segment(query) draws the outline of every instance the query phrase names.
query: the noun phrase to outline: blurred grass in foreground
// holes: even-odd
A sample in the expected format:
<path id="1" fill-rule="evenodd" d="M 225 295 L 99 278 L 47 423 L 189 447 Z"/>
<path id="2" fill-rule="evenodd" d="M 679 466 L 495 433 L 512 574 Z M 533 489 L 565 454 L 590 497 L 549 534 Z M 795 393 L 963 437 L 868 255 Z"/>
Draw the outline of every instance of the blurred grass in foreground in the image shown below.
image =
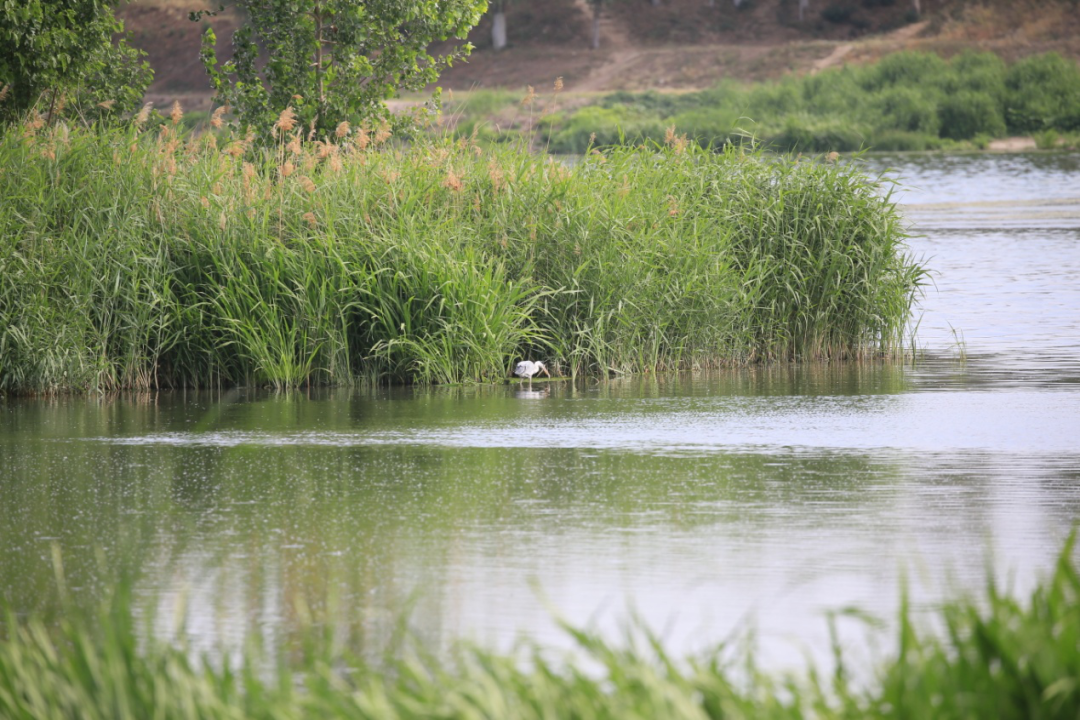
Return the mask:
<path id="1" fill-rule="evenodd" d="M 1015 600 L 990 581 L 983 596 L 947 602 L 939 611 L 940 632 L 917 629 L 906 602 L 902 604 L 895 653 L 882 664 L 871 682 L 858 686 L 847 678 L 842 652 L 837 651 L 835 672 L 826 678 L 812 671 L 802 676 L 775 677 L 756 668 L 750 651 L 737 663 L 720 659 L 725 653 L 686 659 L 671 658 L 657 639 L 640 633 L 637 640 L 618 647 L 591 633 L 567 627 L 577 646 L 574 656 L 554 660 L 538 646 L 526 644 L 517 653 L 500 654 L 470 645 L 440 659 L 415 646 L 373 668 L 336 646 L 333 629 L 315 630 L 302 650 L 269 662 L 254 649 L 231 661 L 194 660 L 183 649 L 141 636 L 131 618 L 128 593 L 119 591 L 107 609 L 95 616 L 74 614 L 55 626 L 7 615 L 0 643 L 0 716 L 13 719 L 86 718 L 488 718 L 1076 718 L 1080 712 L 1080 578 L 1073 560 L 1075 534 L 1066 544 L 1051 575 L 1043 580 L 1026 601 Z"/>

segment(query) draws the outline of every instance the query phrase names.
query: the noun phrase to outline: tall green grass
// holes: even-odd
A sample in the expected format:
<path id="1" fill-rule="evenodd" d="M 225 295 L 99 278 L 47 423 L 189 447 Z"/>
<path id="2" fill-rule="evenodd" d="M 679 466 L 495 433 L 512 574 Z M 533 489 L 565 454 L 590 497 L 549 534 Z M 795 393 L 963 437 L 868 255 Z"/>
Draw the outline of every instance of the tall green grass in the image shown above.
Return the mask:
<path id="1" fill-rule="evenodd" d="M 483 149 L 471 141 L 417 141 L 407 147 L 375 144 L 380 134 L 344 130 L 338 144 L 308 144 L 286 135 L 275 150 L 260 152 L 227 135 L 185 136 L 169 123 L 156 130 L 40 128 L 31 123 L 0 138 L 0 390 L 12 392 L 253 384 L 349 383 L 359 379 L 447 383 L 502 378 L 520 356 L 549 360 L 562 373 L 634 372 L 775 360 L 857 357 L 896 351 L 925 271 L 905 253 L 902 223 L 889 197 L 855 165 L 791 160 L 743 148 L 713 154 L 687 145 L 680 137 L 650 148 L 594 153 L 572 167 L 510 147 Z"/>
<path id="2" fill-rule="evenodd" d="M 771 82 L 748 84 L 726 81 L 707 91 L 679 94 L 616 92 L 597 103 L 556 115 L 549 124 L 548 142 L 553 152 L 580 153 L 592 136 L 602 145 L 659 140 L 670 125 L 702 145 L 740 144 L 748 133 L 776 150 L 813 153 L 834 151 L 938 149 L 984 137 L 1000 137 L 1010 133 L 1024 135 L 1050 130 L 1070 132 L 1080 129 L 1080 65 L 1053 52 L 1029 57 L 1008 65 L 993 53 L 966 52 L 948 60 L 932 53 L 908 51 L 888 55 L 874 64 L 830 69 L 815 75 L 790 76 Z"/>
<path id="3" fill-rule="evenodd" d="M 724 651 L 688 658 L 673 658 L 655 637 L 642 632 L 621 645 L 579 628 L 564 627 L 576 645 L 574 655 L 560 658 L 531 643 L 508 655 L 470 646 L 440 657 L 429 654 L 416 642 L 373 666 L 345 649 L 332 628 L 310 627 L 308 643 L 275 659 L 249 650 L 237 658 L 198 659 L 183 648 L 166 644 L 135 624 L 125 590 L 97 616 L 74 612 L 55 625 L 7 614 L 0 632 L 0 716 L 14 720 L 188 718 L 667 718 L 883 718 L 898 719 L 1023 718 L 1032 720 L 1076 718 L 1080 712 L 1080 584 L 1069 540 L 1053 571 L 1024 602 L 1003 592 L 991 581 L 982 597 L 949 601 L 939 610 L 937 630 L 920 629 L 906 603 L 902 604 L 892 654 L 881 661 L 875 673 L 851 680 L 844 651 L 837 646 L 833 672 L 781 677 L 761 671 L 753 662 L 752 650 L 737 663 Z"/>

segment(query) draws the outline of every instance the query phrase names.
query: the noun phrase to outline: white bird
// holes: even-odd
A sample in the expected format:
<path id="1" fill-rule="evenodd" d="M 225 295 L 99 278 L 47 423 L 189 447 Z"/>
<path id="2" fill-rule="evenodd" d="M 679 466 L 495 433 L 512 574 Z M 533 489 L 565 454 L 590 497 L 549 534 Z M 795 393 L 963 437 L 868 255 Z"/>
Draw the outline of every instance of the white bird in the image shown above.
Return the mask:
<path id="1" fill-rule="evenodd" d="M 535 362 L 526 360 L 518 363 L 513 370 L 513 375 L 531 380 L 532 377 L 542 371 L 546 376 L 550 377 L 550 373 L 542 362 Z"/>

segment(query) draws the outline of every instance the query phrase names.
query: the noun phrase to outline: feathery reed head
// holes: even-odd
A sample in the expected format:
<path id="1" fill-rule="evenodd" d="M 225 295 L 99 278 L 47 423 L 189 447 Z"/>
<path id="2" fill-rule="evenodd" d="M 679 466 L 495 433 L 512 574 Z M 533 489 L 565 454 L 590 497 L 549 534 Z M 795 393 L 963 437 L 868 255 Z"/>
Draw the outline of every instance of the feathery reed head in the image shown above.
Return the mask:
<path id="1" fill-rule="evenodd" d="M 297 117 L 291 106 L 287 106 L 280 114 L 277 120 L 274 124 L 274 127 L 279 133 L 284 134 L 291 132 L 297 125 Z"/>
<path id="2" fill-rule="evenodd" d="M 149 119 L 153 104 L 152 102 L 146 102 L 135 116 L 134 122 L 137 127 L 140 127 L 146 123 Z"/>
<path id="3" fill-rule="evenodd" d="M 223 105 L 216 108 L 211 117 L 210 123 L 213 128 L 220 129 L 223 125 L 223 116 L 228 109 L 226 105 Z"/>

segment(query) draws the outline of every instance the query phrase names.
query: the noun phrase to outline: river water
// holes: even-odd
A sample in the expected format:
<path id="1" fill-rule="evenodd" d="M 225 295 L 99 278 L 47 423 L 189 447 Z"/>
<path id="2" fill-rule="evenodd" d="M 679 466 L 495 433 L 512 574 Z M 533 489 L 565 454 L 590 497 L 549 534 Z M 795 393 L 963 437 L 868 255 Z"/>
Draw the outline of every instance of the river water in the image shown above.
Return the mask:
<path id="1" fill-rule="evenodd" d="M 308 615 L 336 623 L 368 647 L 380 646 L 407 607 L 415 631 L 436 648 L 463 637 L 505 648 L 520 634 L 557 647 L 569 643 L 554 615 L 616 635 L 632 615 L 655 630 L 675 653 L 694 652 L 754 630 L 764 662 L 791 667 L 828 652 L 826 613 L 852 606 L 886 619 L 895 613 L 903 584 L 923 611 L 960 592 L 979 590 L 989 570 L 1022 591 L 1050 566 L 1080 512 L 1080 159 L 1073 154 L 871 157 L 869 168 L 903 180 L 897 196 L 914 229 L 909 248 L 936 272 L 919 310 L 915 363 L 777 367 L 572 384 L 294 393 L 248 391 L 0 401 L 0 597 L 21 612 L 56 610 L 59 577 L 76 602 L 91 603 L 124 571 L 133 572 L 137 612 L 155 615 L 164 635 L 180 613 L 195 647 L 235 646 L 254 632 L 273 643 L 288 642 Z M 843 638 L 856 646 L 868 632 L 858 623 L 844 622 Z"/>

